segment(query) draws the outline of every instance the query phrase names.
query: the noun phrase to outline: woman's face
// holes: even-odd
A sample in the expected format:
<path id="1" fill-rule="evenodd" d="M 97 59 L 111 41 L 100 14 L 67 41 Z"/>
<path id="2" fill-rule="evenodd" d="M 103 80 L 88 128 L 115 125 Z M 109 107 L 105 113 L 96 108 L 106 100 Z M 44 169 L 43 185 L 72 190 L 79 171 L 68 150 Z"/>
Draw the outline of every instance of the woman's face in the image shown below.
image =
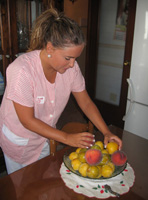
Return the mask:
<path id="1" fill-rule="evenodd" d="M 75 60 L 80 56 L 84 48 L 84 44 L 81 45 L 68 47 L 66 47 L 62 49 L 52 49 L 51 53 L 49 54 L 51 54 L 51 58 L 48 59 L 50 67 L 51 67 L 56 71 L 62 74 L 68 69 L 73 67 L 74 65 Z"/>

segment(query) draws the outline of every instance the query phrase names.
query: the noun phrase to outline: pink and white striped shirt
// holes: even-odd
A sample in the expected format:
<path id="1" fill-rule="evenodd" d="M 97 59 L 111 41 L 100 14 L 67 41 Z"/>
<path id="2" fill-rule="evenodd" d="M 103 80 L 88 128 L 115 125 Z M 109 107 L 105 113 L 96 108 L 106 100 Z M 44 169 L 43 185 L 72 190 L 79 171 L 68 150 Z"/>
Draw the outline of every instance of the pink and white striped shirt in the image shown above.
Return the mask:
<path id="1" fill-rule="evenodd" d="M 23 127 L 19 120 L 13 105 L 13 101 L 25 106 L 30 107 L 34 107 L 34 113 L 35 117 L 39 119 L 53 127 L 56 127 L 56 124 L 68 101 L 71 92 L 82 92 L 85 88 L 85 82 L 78 65 L 75 61 L 74 67 L 69 69 L 63 74 L 57 73 L 56 79 L 54 84 L 50 84 L 45 77 L 41 63 L 40 56 L 40 51 L 36 50 L 22 55 L 17 58 L 13 63 L 11 63 L 7 69 L 7 85 L 1 106 L 0 111 L 0 144 L 5 154 L 11 158 L 15 161 L 19 163 L 25 164 L 29 164 L 37 160 L 40 154 L 44 144 L 47 139 Z"/>

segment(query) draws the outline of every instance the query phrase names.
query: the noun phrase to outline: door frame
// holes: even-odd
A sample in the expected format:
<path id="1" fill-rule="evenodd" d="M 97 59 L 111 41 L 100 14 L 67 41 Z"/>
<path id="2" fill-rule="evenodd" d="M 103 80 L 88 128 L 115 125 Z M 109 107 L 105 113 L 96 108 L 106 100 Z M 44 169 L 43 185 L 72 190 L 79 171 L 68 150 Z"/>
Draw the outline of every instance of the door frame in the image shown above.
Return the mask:
<path id="1" fill-rule="evenodd" d="M 87 35 L 86 56 L 86 71 L 85 69 L 86 86 L 87 90 L 90 96 L 99 109 L 104 119 L 108 125 L 113 124 L 121 128 L 125 127 L 124 126 L 124 122 L 122 119 L 125 114 L 126 110 L 127 97 L 128 91 L 128 87 L 127 78 L 129 78 L 130 72 L 130 65 L 124 65 L 124 62 L 123 65 L 123 72 L 121 90 L 120 98 L 120 102 L 119 106 L 109 104 L 95 99 L 96 84 L 97 64 L 97 59 L 98 53 L 97 48 L 99 32 L 99 21 L 98 21 L 100 13 L 101 4 L 101 0 L 89 0 L 88 11 L 88 30 Z M 129 0 L 129 12 L 128 19 L 131 19 L 128 21 L 127 28 L 126 42 L 125 46 L 124 61 L 131 61 L 133 42 L 134 30 L 135 20 L 136 10 L 137 0 Z M 120 106 L 120 111 L 119 109 Z"/>

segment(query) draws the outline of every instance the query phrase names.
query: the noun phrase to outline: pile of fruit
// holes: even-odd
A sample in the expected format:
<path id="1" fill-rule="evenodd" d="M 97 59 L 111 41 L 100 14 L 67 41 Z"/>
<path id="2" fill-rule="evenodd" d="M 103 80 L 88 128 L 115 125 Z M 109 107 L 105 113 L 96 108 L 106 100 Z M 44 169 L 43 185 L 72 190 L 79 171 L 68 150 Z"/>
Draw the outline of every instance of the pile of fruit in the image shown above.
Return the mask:
<path id="1" fill-rule="evenodd" d="M 114 171 L 116 166 L 122 166 L 126 163 L 127 159 L 127 157 L 125 153 L 123 151 L 119 150 L 119 147 L 117 143 L 113 142 L 108 143 L 105 149 L 102 141 L 98 141 L 89 149 L 81 148 L 77 148 L 76 151 L 73 152 L 69 154 L 69 158 L 71 161 L 71 165 L 73 169 L 77 171 L 84 177 L 95 178 L 95 179 L 98 178 L 102 177 L 107 178 L 111 177 Z"/>

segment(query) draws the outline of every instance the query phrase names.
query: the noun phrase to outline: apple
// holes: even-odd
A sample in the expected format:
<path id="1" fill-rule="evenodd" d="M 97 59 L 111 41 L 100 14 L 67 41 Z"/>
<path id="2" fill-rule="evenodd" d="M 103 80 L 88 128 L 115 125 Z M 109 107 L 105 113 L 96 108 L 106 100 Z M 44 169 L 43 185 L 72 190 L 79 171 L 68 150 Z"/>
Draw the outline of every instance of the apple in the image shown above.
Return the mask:
<path id="1" fill-rule="evenodd" d="M 122 166 L 126 163 L 127 159 L 127 157 L 125 153 L 123 151 L 119 150 L 115 152 L 111 155 L 111 160 L 113 163 L 114 164 L 117 166 Z"/>
<path id="2" fill-rule="evenodd" d="M 102 158 L 102 154 L 100 150 L 94 149 L 91 149 L 87 150 L 85 154 L 85 158 L 86 162 L 90 165 L 97 165 L 101 162 Z"/>

